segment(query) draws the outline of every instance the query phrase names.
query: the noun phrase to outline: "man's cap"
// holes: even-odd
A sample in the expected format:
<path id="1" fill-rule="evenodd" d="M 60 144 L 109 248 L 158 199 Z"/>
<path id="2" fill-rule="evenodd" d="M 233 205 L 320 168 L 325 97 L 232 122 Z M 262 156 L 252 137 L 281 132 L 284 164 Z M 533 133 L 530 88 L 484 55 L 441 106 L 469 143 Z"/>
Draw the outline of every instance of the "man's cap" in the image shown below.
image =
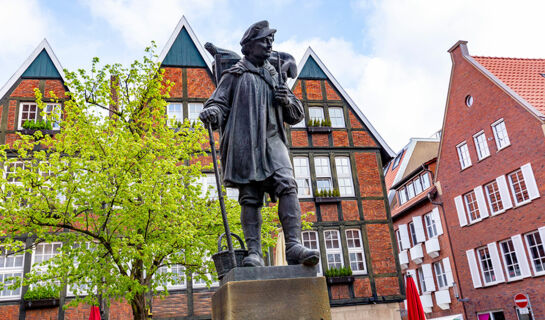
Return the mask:
<path id="1" fill-rule="evenodd" d="M 263 38 L 275 33 L 276 29 L 269 28 L 269 24 L 267 20 L 263 20 L 255 23 L 248 28 L 244 34 L 240 42 L 241 46 L 251 41 Z"/>

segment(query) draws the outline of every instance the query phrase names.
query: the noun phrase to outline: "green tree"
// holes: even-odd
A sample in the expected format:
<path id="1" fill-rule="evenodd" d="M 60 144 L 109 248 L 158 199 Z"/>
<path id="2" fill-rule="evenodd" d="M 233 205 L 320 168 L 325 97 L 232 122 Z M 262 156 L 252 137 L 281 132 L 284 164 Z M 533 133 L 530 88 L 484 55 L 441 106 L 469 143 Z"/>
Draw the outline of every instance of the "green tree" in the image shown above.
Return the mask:
<path id="1" fill-rule="evenodd" d="M 142 61 L 136 61 L 126 68 L 118 64 L 100 66 L 98 58 L 93 59 L 91 70 L 65 71 L 69 92 L 63 108 L 63 116 L 52 120 L 60 123 L 61 131 L 53 137 L 37 132 L 32 135 L 23 135 L 11 146 L 1 146 L 0 159 L 4 164 L 0 169 L 0 208 L 2 245 L 13 252 L 31 250 L 20 240 L 29 237 L 39 242 L 59 242 L 63 244 L 58 255 L 35 266 L 23 281 L 25 285 L 56 281 L 69 286 L 78 295 L 70 304 L 85 303 L 96 304 L 99 295 L 107 299 L 125 299 L 131 305 L 134 319 L 145 319 L 149 307 L 148 294 L 167 294 L 166 283 L 175 279 L 178 275 L 157 271 L 163 266 L 178 264 L 185 266 L 186 271 L 210 282 L 206 274 L 214 270 L 209 256 L 217 251 L 217 238 L 223 231 L 219 204 L 209 196 L 216 194 L 215 187 L 204 193 L 198 182 L 206 168 L 199 160 L 206 155 L 203 149 L 207 142 L 207 133 L 201 125 L 191 125 L 187 120 L 176 129 L 169 129 L 165 101 L 173 84 L 164 78 L 153 46 L 147 49 Z M 273 244 L 274 222 L 276 207 L 269 207 L 264 210 L 263 244 L 268 247 Z M 241 234 L 238 203 L 226 201 L 232 231 Z M 38 106 L 43 110 L 42 93 L 36 89 Z"/>

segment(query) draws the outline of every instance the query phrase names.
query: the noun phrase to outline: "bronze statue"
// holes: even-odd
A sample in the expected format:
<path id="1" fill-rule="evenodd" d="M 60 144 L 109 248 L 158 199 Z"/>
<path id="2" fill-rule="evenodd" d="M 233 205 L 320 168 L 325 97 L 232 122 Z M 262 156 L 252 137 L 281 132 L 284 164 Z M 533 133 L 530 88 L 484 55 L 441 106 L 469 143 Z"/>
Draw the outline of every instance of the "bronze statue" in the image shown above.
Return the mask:
<path id="1" fill-rule="evenodd" d="M 243 266 L 263 266 L 260 237 L 262 220 L 261 213 L 265 192 L 279 201 L 279 216 L 285 237 L 286 249 L 286 258 L 289 264 L 316 265 L 319 260 L 319 252 L 304 247 L 301 243 L 301 211 L 297 195 L 297 188 L 286 142 L 286 135 L 283 123 L 295 124 L 304 119 L 304 113 L 302 104 L 284 83 L 276 70 L 268 60 L 272 53 L 275 29 L 270 29 L 267 21 L 260 21 L 249 27 L 240 41 L 244 57 L 223 73 L 215 91 L 205 105 L 200 117 L 203 122 L 210 123 L 221 131 L 220 147 L 224 186 L 239 188 L 239 202 L 242 208 L 241 219 L 243 231 L 249 254 L 243 261 Z"/>

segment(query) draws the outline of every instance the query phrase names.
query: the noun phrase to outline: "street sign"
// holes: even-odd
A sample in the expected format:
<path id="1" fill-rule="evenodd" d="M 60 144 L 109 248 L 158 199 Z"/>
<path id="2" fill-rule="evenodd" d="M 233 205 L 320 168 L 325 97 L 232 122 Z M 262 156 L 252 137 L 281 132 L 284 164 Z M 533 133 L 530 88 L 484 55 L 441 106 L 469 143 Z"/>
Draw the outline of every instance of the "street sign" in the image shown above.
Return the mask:
<path id="1" fill-rule="evenodd" d="M 528 298 L 525 294 L 519 293 L 514 296 L 514 301 L 517 307 L 522 308 L 526 308 L 528 305 Z"/>
<path id="2" fill-rule="evenodd" d="M 520 308 L 518 309 L 520 314 L 522 315 L 526 315 L 529 314 L 529 310 L 526 306 L 526 308 Z"/>

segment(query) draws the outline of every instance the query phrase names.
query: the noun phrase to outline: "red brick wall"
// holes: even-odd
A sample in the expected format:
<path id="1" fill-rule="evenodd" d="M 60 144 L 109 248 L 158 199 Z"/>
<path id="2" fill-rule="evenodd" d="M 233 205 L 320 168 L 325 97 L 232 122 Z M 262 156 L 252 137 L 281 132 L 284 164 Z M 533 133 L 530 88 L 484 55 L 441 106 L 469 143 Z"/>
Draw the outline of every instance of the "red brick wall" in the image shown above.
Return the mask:
<path id="1" fill-rule="evenodd" d="M 372 296 L 372 289 L 370 284 L 370 280 L 367 278 L 356 278 L 353 283 L 354 293 L 356 297 L 368 297 Z"/>
<path id="2" fill-rule="evenodd" d="M 457 263 L 463 295 L 471 299 L 472 303 L 466 304 L 467 314 L 494 309 L 503 309 L 507 319 L 516 319 L 512 299 L 516 292 L 527 292 L 533 305 L 536 318 L 543 318 L 545 314 L 545 305 L 540 302 L 545 301 L 545 277 L 532 277 L 519 281 L 478 289 L 473 288 L 465 251 L 503 240 L 517 234 L 523 234 L 545 225 L 545 197 L 545 151 L 544 135 L 540 121 L 464 59 L 459 47 L 452 52 L 454 65 L 451 81 L 438 169 L 438 178 L 443 192 L 442 197 L 449 225 L 453 248 Z M 531 163 L 541 197 L 524 206 L 510 209 L 500 215 L 487 218 L 470 226 L 460 227 L 453 198 L 514 170 L 529 162 Z M 504 120 L 511 145 L 498 152 L 490 124 L 501 118 Z M 472 136 L 483 129 L 486 135 L 491 156 L 478 162 L 475 146 Z M 461 171 L 455 146 L 466 140 L 473 166 Z M 474 104 L 469 108 L 464 103 L 466 95 L 473 95 Z"/>
<path id="3" fill-rule="evenodd" d="M 46 309 L 45 309 L 26 310 L 26 313 L 25 320 L 57 320 L 58 314 L 58 308 L 48 308 Z M 110 319 L 113 320 L 115 319 Z"/>
<path id="4" fill-rule="evenodd" d="M 317 80 L 305 80 L 306 90 L 307 99 L 310 100 L 323 100 L 323 96 L 321 88 L 321 81 Z"/>
<path id="5" fill-rule="evenodd" d="M 391 295 L 396 295 L 400 291 L 398 278 L 394 277 L 381 277 L 379 278 L 375 278 L 375 282 L 377 291 L 378 296 L 382 295 L 384 296 Z"/>
<path id="6" fill-rule="evenodd" d="M 15 130 L 16 126 L 15 119 L 16 119 L 17 105 L 17 101 L 15 100 L 11 100 L 9 101 L 8 118 L 7 129 L 10 130 Z"/>
<path id="7" fill-rule="evenodd" d="M 304 214 L 308 212 L 312 212 L 315 214 L 310 215 L 307 217 L 307 221 L 314 222 L 318 221 L 317 220 L 316 209 L 314 203 L 315 202 L 310 202 L 306 201 L 304 202 L 300 202 L 301 210 L 302 214 Z"/>
<path id="8" fill-rule="evenodd" d="M 0 319 L 7 320 L 18 320 L 19 318 L 19 304 L 15 304 L 17 305 L 8 305 L 0 306 Z"/>
<path id="9" fill-rule="evenodd" d="M 352 132 L 353 138 L 353 142 L 355 146 L 376 146 L 375 142 L 368 132 L 364 131 L 354 131 Z"/>
<path id="10" fill-rule="evenodd" d="M 35 95 L 34 93 L 34 89 L 39 87 L 39 84 L 40 80 L 28 79 L 26 79 L 21 81 L 17 87 L 13 91 L 11 95 L 11 97 L 18 97 L 33 98 L 34 100 Z"/>
<path id="11" fill-rule="evenodd" d="M 376 274 L 396 272 L 396 266 L 393 254 L 393 249 L 391 241 L 389 241 L 390 237 L 390 233 L 388 224 L 367 224 L 367 233 L 370 250 L 373 272 Z"/>
<path id="12" fill-rule="evenodd" d="M 333 146 L 337 147 L 342 146 L 349 146 L 349 144 L 348 135 L 346 131 L 334 131 L 332 132 L 333 140 Z"/>
<path id="13" fill-rule="evenodd" d="M 182 73 L 182 69 L 180 68 L 169 67 L 165 67 L 164 77 L 165 83 L 169 81 L 174 83 L 174 85 L 170 90 L 170 97 L 173 98 L 180 98 L 183 96 Z"/>
<path id="14" fill-rule="evenodd" d="M 364 200 L 362 201 L 363 205 L 363 209 L 364 217 L 367 220 L 384 220 L 387 218 L 386 213 L 386 209 L 384 204 L 384 200 Z"/>
<path id="15" fill-rule="evenodd" d="M 312 136 L 312 142 L 313 146 L 318 146 L 325 147 L 329 146 L 329 134 L 315 133 L 313 133 Z"/>
<path id="16" fill-rule="evenodd" d="M 307 133 L 304 131 L 291 131 L 291 140 L 292 146 L 297 147 L 304 147 L 308 146 L 308 142 Z"/>
<path id="17" fill-rule="evenodd" d="M 349 116 L 350 124 L 352 128 L 363 128 L 362 124 L 361 123 L 353 113 L 354 112 L 350 111 L 348 112 Z"/>
<path id="18" fill-rule="evenodd" d="M 341 204 L 342 204 L 343 219 L 347 221 L 350 220 L 360 220 L 359 216 L 359 212 L 357 204 L 357 201 L 348 200 L 344 200 Z"/>
<path id="19" fill-rule="evenodd" d="M 355 153 L 356 164 L 361 196 L 365 197 L 370 196 L 383 196 L 383 192 L 382 187 L 376 154 L 372 152 L 368 153 L 361 152 L 359 153 Z"/>
<path id="20" fill-rule="evenodd" d="M 164 318 L 184 316 L 188 316 L 187 309 L 187 298 L 186 294 L 172 294 L 168 296 L 163 298 L 157 297 L 154 298 L 153 303 L 152 310 L 154 318 Z"/>
<path id="21" fill-rule="evenodd" d="M 329 81 L 326 80 L 325 83 L 326 94 L 327 100 L 341 100 L 340 96 L 337 93 L 333 88 L 329 82 Z"/>
<path id="22" fill-rule="evenodd" d="M 187 68 L 187 82 L 188 98 L 204 98 L 206 99 L 210 97 L 215 89 L 215 87 L 207 71 L 203 68 Z"/>
<path id="23" fill-rule="evenodd" d="M 66 98 L 65 93 L 65 89 L 62 81 L 60 80 L 45 80 L 44 97 L 47 98 L 51 98 L 52 96 L 50 93 L 52 90 L 56 98 L 62 99 Z"/>
<path id="24" fill-rule="evenodd" d="M 194 296 L 194 314 L 197 315 L 210 315 L 211 313 L 211 298 L 213 294 L 214 293 L 208 292 L 204 292 L 202 293 L 195 293 Z"/>
<path id="25" fill-rule="evenodd" d="M 335 204 L 320 204 L 320 209 L 322 221 L 338 221 L 338 214 L 337 205 Z"/>
<path id="26" fill-rule="evenodd" d="M 297 80 L 295 86 L 294 86 L 292 91 L 294 94 L 298 99 L 302 99 L 302 90 L 301 81 L 299 80 Z"/>
<path id="27" fill-rule="evenodd" d="M 344 285 L 331 285 L 330 289 L 331 291 L 331 298 L 334 300 L 342 299 L 346 299 L 350 298 L 350 295 L 348 286 Z"/>

